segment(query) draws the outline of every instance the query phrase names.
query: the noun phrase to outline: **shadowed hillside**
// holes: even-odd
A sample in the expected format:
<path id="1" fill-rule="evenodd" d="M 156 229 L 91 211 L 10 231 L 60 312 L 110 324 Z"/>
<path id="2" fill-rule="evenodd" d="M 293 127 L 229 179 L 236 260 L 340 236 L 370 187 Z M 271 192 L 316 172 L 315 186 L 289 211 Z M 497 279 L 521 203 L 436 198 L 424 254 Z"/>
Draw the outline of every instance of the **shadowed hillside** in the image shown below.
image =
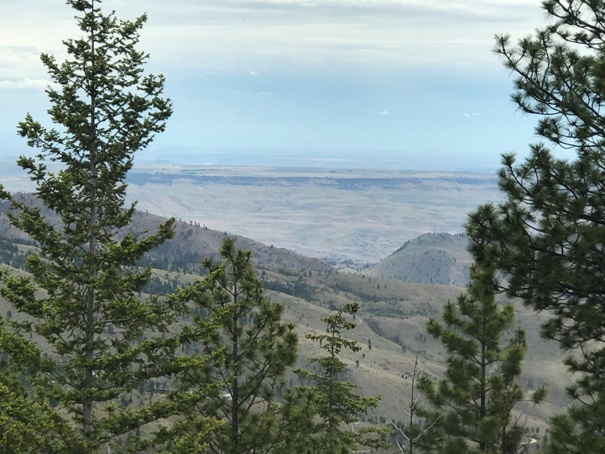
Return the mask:
<path id="1" fill-rule="evenodd" d="M 148 257 L 155 268 L 179 271 L 192 270 L 192 264 L 198 264 L 203 258 L 217 257 L 220 245 L 227 234 L 201 226 L 197 224 L 180 221 L 176 223 L 174 238 L 152 251 Z M 259 268 L 287 268 L 299 270 L 324 271 L 332 270 L 332 267 L 321 260 L 304 256 L 283 248 L 278 248 L 258 242 L 248 238 L 229 234 L 237 239 L 237 247 L 251 251 Z M 167 220 L 165 218 L 141 211 L 135 213 L 132 223 L 128 229 L 134 232 L 154 232 L 159 224 Z M 9 202 L 0 202 L 0 236 L 6 238 L 12 238 L 20 240 L 28 240 L 27 235 L 11 226 L 5 212 L 9 207 Z M 24 201 L 31 206 L 38 206 L 44 210 L 34 197 L 27 194 L 19 193 L 14 195 L 16 200 Z M 49 218 L 52 219 L 54 215 L 47 211 Z"/>
<path id="2" fill-rule="evenodd" d="M 432 233 L 427 233 L 407 242 L 394 253 L 371 267 L 364 272 L 370 275 L 410 282 L 429 284 L 448 285 L 463 287 L 467 285 L 469 278 L 469 268 L 472 261 L 470 255 L 467 251 L 468 241 L 464 234 Z"/>

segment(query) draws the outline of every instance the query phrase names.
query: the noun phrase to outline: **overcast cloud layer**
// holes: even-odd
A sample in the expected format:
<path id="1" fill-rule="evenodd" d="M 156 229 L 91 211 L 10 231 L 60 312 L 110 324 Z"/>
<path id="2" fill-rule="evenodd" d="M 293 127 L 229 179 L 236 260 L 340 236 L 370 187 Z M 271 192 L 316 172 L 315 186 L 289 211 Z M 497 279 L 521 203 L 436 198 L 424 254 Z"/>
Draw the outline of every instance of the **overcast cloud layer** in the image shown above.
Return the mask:
<path id="1" fill-rule="evenodd" d="M 221 163 L 221 153 L 248 153 L 253 164 L 259 156 L 307 155 L 311 164 L 344 157 L 376 158 L 378 164 L 392 165 L 399 160 L 413 167 L 495 167 L 502 151 L 526 152 L 535 119 L 522 116 L 508 99 L 513 84 L 492 50 L 494 33 L 509 33 L 516 37 L 525 36 L 545 21 L 539 0 L 298 0 L 105 0 L 102 4 L 105 11 L 115 10 L 119 18 L 131 19 L 146 11 L 149 20 L 143 31 L 141 48 L 151 54 L 148 69 L 167 75 L 167 94 L 174 100 L 175 112 L 167 131 L 152 147 L 156 151 L 186 147 L 199 162 Z M 21 142 L 15 135 L 15 127 L 27 111 L 44 120 L 46 75 L 38 57 L 41 52 L 64 56 L 61 40 L 79 36 L 71 10 L 63 0 L 0 1 L 0 153 L 11 154 L 24 150 Z"/>

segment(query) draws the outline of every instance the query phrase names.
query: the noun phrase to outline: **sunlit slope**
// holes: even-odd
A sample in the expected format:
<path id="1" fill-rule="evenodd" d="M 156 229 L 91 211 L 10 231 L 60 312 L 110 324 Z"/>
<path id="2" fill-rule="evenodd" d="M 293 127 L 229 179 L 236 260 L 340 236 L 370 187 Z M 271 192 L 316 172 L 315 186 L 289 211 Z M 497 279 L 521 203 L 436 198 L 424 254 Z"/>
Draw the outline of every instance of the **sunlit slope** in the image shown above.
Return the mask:
<path id="1" fill-rule="evenodd" d="M 467 251 L 468 239 L 462 234 L 436 233 L 427 233 L 407 242 L 395 252 L 367 270 L 368 274 L 385 278 L 420 283 L 458 286 L 463 288 L 468 283 L 469 269 L 472 259 Z"/>

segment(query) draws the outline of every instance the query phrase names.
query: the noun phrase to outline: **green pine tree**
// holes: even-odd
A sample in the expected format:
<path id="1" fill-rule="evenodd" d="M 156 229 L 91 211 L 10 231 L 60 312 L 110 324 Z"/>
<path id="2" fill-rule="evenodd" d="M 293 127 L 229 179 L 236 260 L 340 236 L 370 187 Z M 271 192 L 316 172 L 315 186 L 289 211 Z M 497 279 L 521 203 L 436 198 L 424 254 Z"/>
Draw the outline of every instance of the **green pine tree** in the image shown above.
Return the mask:
<path id="1" fill-rule="evenodd" d="M 499 185 L 505 198 L 501 204 L 482 206 L 470 215 L 467 228 L 475 261 L 495 267 L 503 278 L 499 285 L 512 296 L 521 298 L 526 305 L 551 314 L 551 318 L 543 327 L 543 336 L 556 340 L 564 351 L 569 353 L 565 361 L 576 382 L 568 390 L 576 402 L 565 414 L 553 420 L 549 435 L 552 452 L 596 453 L 605 451 L 605 348 L 602 341 L 605 328 L 605 299 L 603 290 L 605 205 L 605 152 L 605 121 L 602 110 L 605 106 L 605 55 L 603 51 L 605 4 L 602 0 L 546 0 L 542 3 L 549 19 L 547 25 L 514 45 L 508 36 L 498 37 L 497 50 L 515 77 L 514 100 L 523 111 L 539 117 L 536 132 L 548 142 L 532 145 L 528 158 L 518 164 L 512 154 L 503 156 L 503 167 L 499 173 Z M 573 159 L 560 159 L 555 154 L 561 147 L 576 152 Z"/>
<path id="2" fill-rule="evenodd" d="M 428 435 L 419 441 L 421 449 L 446 453 L 476 452 L 481 453 L 516 453 L 522 440 L 523 428 L 519 426 L 512 413 L 516 404 L 525 398 L 524 390 L 514 381 L 521 372 L 521 364 L 527 348 L 524 331 L 519 327 L 505 346 L 501 346 L 502 339 L 511 329 L 514 319 L 514 310 L 511 304 L 499 305 L 495 300 L 493 289 L 493 272 L 475 268 L 472 271 L 471 281 L 466 294 L 461 295 L 455 303 L 449 302 L 443 308 L 443 324 L 431 318 L 427 323 L 427 332 L 442 343 L 447 352 L 446 370 L 442 379 L 434 381 L 425 375 L 420 379 L 418 388 L 426 397 L 433 409 L 424 409 L 420 412 L 431 425 Z M 542 389 L 533 395 L 534 402 L 541 402 L 546 392 Z"/>
<path id="3" fill-rule="evenodd" d="M 140 427 L 166 414 L 169 409 L 162 403 L 139 409 L 117 406 L 118 398 L 136 390 L 151 377 L 162 376 L 173 367 L 169 361 L 178 343 L 174 337 L 159 335 L 169 329 L 175 314 L 158 298 L 139 299 L 152 270 L 137 265 L 145 253 L 172 236 L 173 220 L 161 225 L 156 233 L 135 233 L 128 231 L 135 205 L 125 207 L 126 175 L 132 166 L 134 152 L 146 147 L 156 134 L 164 130 L 165 122 L 171 114 L 171 102 L 162 96 L 163 76 L 146 75 L 143 68 L 148 56 L 135 48 L 146 16 L 131 21 L 120 21 L 112 14 L 103 14 L 98 5 L 100 1 L 69 0 L 83 37 L 65 41 L 68 57 L 62 64 L 46 53 L 40 57 L 52 81 L 47 91 L 51 105 L 48 113 L 55 127 L 48 129 L 28 115 L 17 130 L 38 153 L 35 157 L 21 157 L 18 162 L 36 185 L 35 195 L 44 207 L 13 199 L 10 221 L 37 242 L 40 252 L 29 257 L 26 264 L 27 276 L 2 272 L 1 295 L 26 317 L 26 321 L 12 323 L 13 329 L 34 333 L 34 339 L 48 356 L 30 375 L 29 387 L 53 404 L 62 415 L 68 415 L 88 448 L 72 447 L 71 452 L 95 452 L 99 446 L 118 441 L 117 437 L 134 434 Z M 8 354 L 18 357 L 20 345 L 6 346 Z"/>
<path id="4" fill-rule="evenodd" d="M 27 389 L 29 375 L 35 372 L 44 360 L 37 345 L 7 327 L 2 318 L 0 322 L 0 388 L 0 453 L 47 453 L 72 452 L 85 448 L 69 421 L 47 402 L 33 399 L 31 390 Z"/>
<path id="5" fill-rule="evenodd" d="M 296 362 L 298 339 L 293 325 L 281 322 L 284 306 L 270 301 L 265 296 L 262 283 L 257 277 L 250 252 L 237 249 L 233 238 L 226 238 L 220 249 L 221 261 L 210 259 L 204 261 L 203 265 L 207 272 L 207 277 L 181 292 L 182 298 L 192 302 L 206 312 L 212 324 L 218 328 L 212 336 L 196 336 L 200 332 L 204 332 L 207 321 L 204 317 L 197 317 L 195 325 L 190 330 L 189 340 L 198 344 L 202 354 L 211 355 L 218 351 L 224 352 L 205 367 L 179 375 L 179 388 L 193 392 L 212 383 L 220 388 L 213 398 L 202 401 L 191 407 L 185 421 L 195 421 L 197 417 L 212 418 L 223 422 L 222 426 L 212 433 L 208 448 L 210 453 L 225 454 L 264 453 L 271 452 L 287 442 L 285 432 L 291 431 L 286 413 L 296 417 L 292 403 L 285 405 L 278 401 L 276 391 L 284 388 L 287 368 Z"/>
<path id="6" fill-rule="evenodd" d="M 317 366 L 317 371 L 299 369 L 295 372 L 311 386 L 298 388 L 298 393 L 302 396 L 307 396 L 316 418 L 315 424 L 307 427 L 309 432 L 295 452 L 310 454 L 344 454 L 353 452 L 361 447 L 379 448 L 384 446 L 380 437 L 386 430 L 365 425 L 359 420 L 368 410 L 377 406 L 380 397 L 365 397 L 354 393 L 355 385 L 342 379 L 347 366 L 338 356 L 344 349 L 356 352 L 361 349 L 357 342 L 344 337 L 343 333 L 354 328 L 356 324 L 348 318 L 346 314 L 356 314 L 359 306 L 355 303 L 349 303 L 335 313 L 323 319 L 327 326 L 327 334 L 307 334 L 307 338 L 318 343 L 326 355 L 309 359 L 311 364 Z"/>

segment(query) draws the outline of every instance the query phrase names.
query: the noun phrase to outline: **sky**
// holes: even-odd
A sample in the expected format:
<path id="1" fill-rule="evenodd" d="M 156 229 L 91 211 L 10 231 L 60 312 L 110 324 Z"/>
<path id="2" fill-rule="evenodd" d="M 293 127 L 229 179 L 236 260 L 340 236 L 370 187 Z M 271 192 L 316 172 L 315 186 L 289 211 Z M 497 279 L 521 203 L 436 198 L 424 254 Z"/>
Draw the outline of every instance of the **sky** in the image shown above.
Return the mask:
<path id="1" fill-rule="evenodd" d="M 150 53 L 147 70 L 166 75 L 165 93 L 173 100 L 174 113 L 166 129 L 144 153 L 146 157 L 185 160 L 193 164 L 346 166 L 438 170 L 497 169 L 503 152 L 527 153 L 529 144 L 538 140 L 532 131 L 538 119 L 520 113 L 510 99 L 514 80 L 493 52 L 495 34 L 507 33 L 521 39 L 546 22 L 538 0 L 103 0 L 104 11 L 114 10 L 119 18 L 130 19 L 147 12 L 139 49 Z M 16 133 L 16 125 L 29 113 L 49 127 L 45 111 L 49 106 L 44 90 L 49 80 L 38 56 L 43 52 L 65 57 L 62 40 L 81 36 L 73 18 L 75 12 L 62 0 L 0 0 L 0 158 L 30 152 Z"/>

